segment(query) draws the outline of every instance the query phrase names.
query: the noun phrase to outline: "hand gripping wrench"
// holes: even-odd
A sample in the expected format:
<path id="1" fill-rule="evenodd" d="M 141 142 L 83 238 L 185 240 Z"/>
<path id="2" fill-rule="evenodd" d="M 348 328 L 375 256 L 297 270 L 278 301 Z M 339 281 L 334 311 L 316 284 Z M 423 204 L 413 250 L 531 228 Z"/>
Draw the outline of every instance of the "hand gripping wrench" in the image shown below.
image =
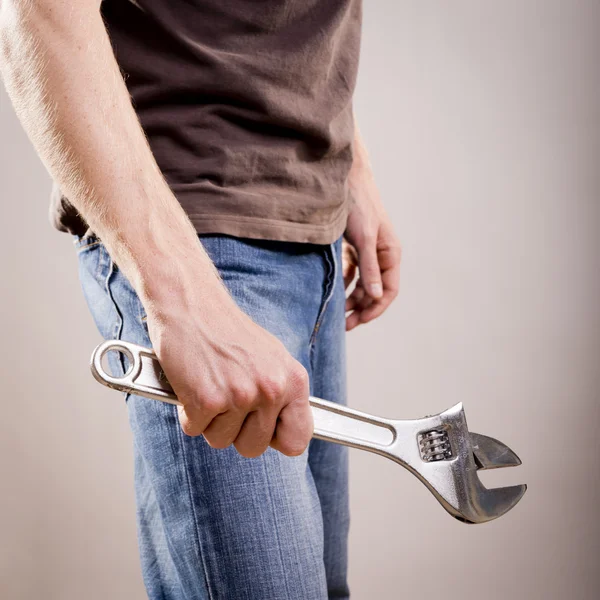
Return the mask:
<path id="1" fill-rule="evenodd" d="M 377 417 L 315 397 L 309 398 L 314 420 L 313 437 L 379 454 L 393 460 L 407 469 L 421 480 L 445 509 L 458 520 L 468 523 L 483 523 L 501 516 L 514 507 L 526 492 L 526 484 L 490 489 L 484 487 L 477 475 L 477 470 L 521 465 L 521 461 L 511 449 L 496 439 L 480 434 L 469 432 L 462 402 L 439 414 L 414 420 L 396 420 Z M 102 343 L 94 350 L 91 360 L 91 370 L 97 381 L 111 388 L 173 404 L 179 403 L 161 368 L 155 353 L 151 350 L 128 342 L 113 340 Z M 103 365 L 103 357 L 110 351 L 118 351 L 127 357 L 129 366 L 124 376 L 114 377 L 106 371 Z"/>

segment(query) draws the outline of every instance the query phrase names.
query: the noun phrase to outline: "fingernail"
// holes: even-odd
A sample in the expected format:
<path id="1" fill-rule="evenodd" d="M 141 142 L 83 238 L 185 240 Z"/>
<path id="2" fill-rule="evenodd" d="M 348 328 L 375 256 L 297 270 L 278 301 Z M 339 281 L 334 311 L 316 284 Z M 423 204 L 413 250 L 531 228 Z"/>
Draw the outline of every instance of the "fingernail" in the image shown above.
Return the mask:
<path id="1" fill-rule="evenodd" d="M 382 287 L 380 284 L 373 284 L 369 286 L 370 294 L 373 298 L 379 298 L 381 297 L 383 292 Z"/>

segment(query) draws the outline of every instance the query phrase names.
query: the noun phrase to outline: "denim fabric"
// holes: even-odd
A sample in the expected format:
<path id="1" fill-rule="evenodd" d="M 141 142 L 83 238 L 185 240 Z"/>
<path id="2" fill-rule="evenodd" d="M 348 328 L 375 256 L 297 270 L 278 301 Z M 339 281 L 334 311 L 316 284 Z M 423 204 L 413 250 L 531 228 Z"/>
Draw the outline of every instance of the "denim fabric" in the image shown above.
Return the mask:
<path id="1" fill-rule="evenodd" d="M 347 585 L 348 484 L 346 448 L 313 439 L 307 451 L 299 457 L 287 457 L 271 449 L 257 459 L 242 458 L 233 447 L 216 451 L 201 437 L 187 437 L 180 429 L 175 406 L 135 396 L 126 396 L 134 446 L 138 533 L 143 575 L 150 600 L 315 600 L 350 597 Z M 305 366 L 310 376 L 312 394 L 340 403 L 345 402 L 344 289 L 341 271 L 341 240 L 329 246 L 240 239 L 224 236 L 201 236 L 201 241 L 240 308 L 283 342 L 291 354 Z M 151 346 L 141 301 L 99 240 L 91 236 L 75 240 L 79 255 L 80 277 L 86 299 L 102 337 Z M 121 370 L 125 367 L 113 356 L 111 368 Z"/>

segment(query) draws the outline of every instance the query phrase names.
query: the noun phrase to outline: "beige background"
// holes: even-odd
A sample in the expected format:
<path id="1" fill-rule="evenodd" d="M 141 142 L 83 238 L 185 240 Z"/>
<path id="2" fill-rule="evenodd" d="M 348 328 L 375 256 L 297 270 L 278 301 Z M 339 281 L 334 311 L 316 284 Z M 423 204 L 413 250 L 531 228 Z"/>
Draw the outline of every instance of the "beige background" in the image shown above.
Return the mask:
<path id="1" fill-rule="evenodd" d="M 483 526 L 466 526 L 449 518 L 419 482 L 388 460 L 352 451 L 351 581 L 355 600 L 404 598 L 590 600 L 598 597 L 599 578 L 600 275 L 600 4 L 597 0 L 411 1 L 366 1 L 363 53 L 356 106 L 382 193 L 405 248 L 401 297 L 381 321 L 349 335 L 350 402 L 353 406 L 393 417 L 420 417 L 464 400 L 471 429 L 508 441 L 525 461 L 521 468 L 486 475 L 489 485 L 528 482 L 530 489 L 521 504 L 505 518 Z M 49 180 L 0 92 L 0 192 L 3 224 L 0 245 L 2 259 L 1 330 L 2 415 L 0 426 L 0 597 L 10 600 L 143 599 L 136 549 L 129 431 L 121 397 L 97 385 L 88 373 L 88 355 L 99 339 L 80 292 L 71 240 L 52 231 L 45 217 Z"/>

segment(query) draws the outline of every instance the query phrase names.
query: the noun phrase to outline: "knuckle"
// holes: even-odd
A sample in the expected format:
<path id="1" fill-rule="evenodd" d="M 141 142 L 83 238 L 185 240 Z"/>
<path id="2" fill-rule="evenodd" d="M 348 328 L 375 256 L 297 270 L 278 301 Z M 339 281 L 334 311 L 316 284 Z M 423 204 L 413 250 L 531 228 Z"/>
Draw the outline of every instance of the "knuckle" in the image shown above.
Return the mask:
<path id="1" fill-rule="evenodd" d="M 401 244 L 397 240 L 397 242 L 390 246 L 390 252 L 393 258 L 396 262 L 400 262 L 401 261 L 402 253 L 402 248 Z"/>
<path id="2" fill-rule="evenodd" d="M 217 415 L 225 411 L 226 407 L 226 403 L 224 399 L 220 396 L 215 394 L 216 395 L 207 395 L 202 397 L 198 399 L 197 404 L 201 407 L 203 412 L 207 414 L 213 415 Z"/>
<path id="3" fill-rule="evenodd" d="M 295 389 L 299 389 L 304 390 L 308 389 L 309 383 L 309 378 L 307 370 L 299 363 L 297 361 L 292 368 L 289 377 L 291 383 Z"/>
<path id="4" fill-rule="evenodd" d="M 246 410 L 252 407 L 255 401 L 256 393 L 250 385 L 242 384 L 238 383 L 232 387 L 230 391 L 233 403 L 238 409 Z"/>
<path id="5" fill-rule="evenodd" d="M 268 402 L 277 403 L 281 399 L 285 392 L 286 387 L 285 378 L 281 376 L 271 375 L 262 378 L 260 385 L 261 391 Z"/>

